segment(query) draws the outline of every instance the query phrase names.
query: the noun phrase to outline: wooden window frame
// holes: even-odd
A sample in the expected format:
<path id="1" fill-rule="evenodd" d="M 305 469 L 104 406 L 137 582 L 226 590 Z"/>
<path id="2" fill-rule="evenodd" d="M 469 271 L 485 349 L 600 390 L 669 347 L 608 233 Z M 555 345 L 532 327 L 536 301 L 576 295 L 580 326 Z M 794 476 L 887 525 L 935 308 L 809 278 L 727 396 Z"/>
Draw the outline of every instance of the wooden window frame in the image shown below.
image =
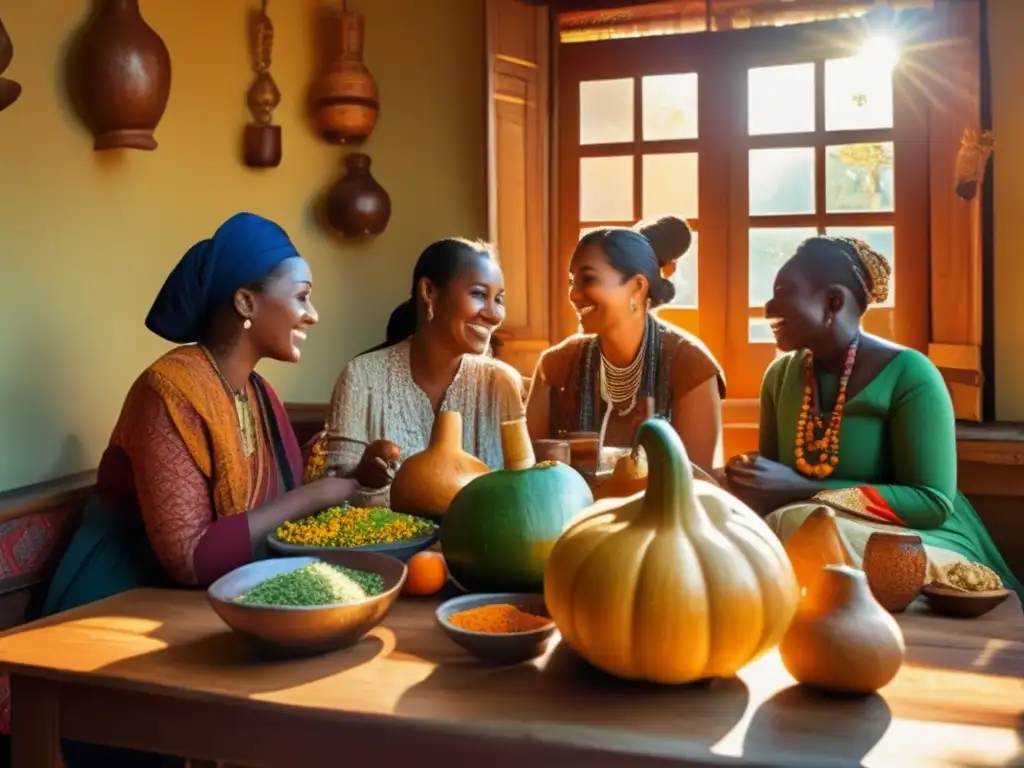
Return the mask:
<path id="1" fill-rule="evenodd" d="M 648 143 L 656 151 L 699 151 L 699 219 L 701 263 L 698 272 L 700 297 L 728 295 L 723 307 L 709 306 L 707 298 L 697 311 L 663 308 L 663 316 L 698 334 L 727 368 L 730 400 L 724 406 L 725 427 L 743 430 L 742 447 L 756 445 L 756 398 L 762 373 L 774 354 L 774 347 L 748 343 L 747 328 L 735 318 L 758 313 L 747 307 L 747 150 L 753 147 L 827 145 L 892 140 L 894 147 L 895 200 L 893 213 L 825 214 L 822 206 L 824 151 L 816 151 L 817 213 L 810 217 L 771 217 L 772 224 L 895 225 L 896 309 L 873 308 L 868 327 L 891 324 L 896 341 L 931 355 L 949 382 L 958 418 L 980 420 L 980 300 L 980 246 L 973 243 L 978 228 L 968 225 L 980 204 L 953 200 L 955 149 L 964 127 L 976 124 L 977 106 L 962 76 L 953 109 L 941 101 L 951 95 L 934 89 L 928 97 L 912 84 L 914 67 L 898 67 L 894 79 L 894 125 L 890 130 L 823 131 L 823 60 L 844 56 L 836 50 L 814 52 L 813 40 L 828 34 L 850 37 L 850 22 L 834 21 L 799 26 L 557 45 L 556 108 L 560 117 L 553 130 L 558 185 L 553 216 L 556 227 L 550 282 L 554 298 L 566 296 L 568 287 L 565 264 L 578 236 L 579 158 L 587 155 L 640 154 L 645 146 L 636 130 L 633 145 L 579 147 L 579 81 L 626 77 L 639 78 L 645 75 L 698 72 L 698 140 Z M 816 61 L 816 132 L 812 133 L 749 137 L 746 130 L 746 78 L 735 74 L 754 66 Z M 971 33 L 977 34 L 976 9 L 968 2 L 958 6 L 936 5 L 926 36 L 940 45 L 921 45 L 920 64 L 940 73 L 965 68 L 970 82 Z M 574 333 L 578 321 L 563 297 L 552 312 L 555 335 Z M 779 49 L 778 40 L 805 35 L 809 44 Z M 737 356 L 758 358 L 745 371 L 734 363 Z M 634 189 L 642 183 L 642 163 L 634 163 Z M 943 317 L 943 306 L 955 304 L 955 321 Z M 743 260 L 742 280 L 729 280 Z M 728 98 L 710 99 L 703 94 L 716 91 Z M 727 255 L 720 261 L 709 256 L 713 253 Z"/>

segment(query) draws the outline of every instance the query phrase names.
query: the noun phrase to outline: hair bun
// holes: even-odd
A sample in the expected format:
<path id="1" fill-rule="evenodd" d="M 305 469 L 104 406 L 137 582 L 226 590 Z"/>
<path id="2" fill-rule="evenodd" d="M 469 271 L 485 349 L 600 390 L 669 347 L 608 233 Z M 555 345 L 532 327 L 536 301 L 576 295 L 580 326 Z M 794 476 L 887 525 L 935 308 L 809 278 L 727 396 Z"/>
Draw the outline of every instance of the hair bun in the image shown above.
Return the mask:
<path id="1" fill-rule="evenodd" d="M 657 286 L 656 296 L 654 302 L 655 306 L 659 306 L 670 303 L 675 297 L 676 293 L 676 286 L 670 279 L 662 277 Z"/>
<path id="2" fill-rule="evenodd" d="M 644 236 L 650 243 L 659 264 L 663 267 L 678 260 L 687 252 L 691 245 L 693 237 L 691 228 L 686 220 L 680 217 L 672 215 L 663 215 L 653 219 L 645 220 L 637 223 L 634 227 L 635 231 Z"/>

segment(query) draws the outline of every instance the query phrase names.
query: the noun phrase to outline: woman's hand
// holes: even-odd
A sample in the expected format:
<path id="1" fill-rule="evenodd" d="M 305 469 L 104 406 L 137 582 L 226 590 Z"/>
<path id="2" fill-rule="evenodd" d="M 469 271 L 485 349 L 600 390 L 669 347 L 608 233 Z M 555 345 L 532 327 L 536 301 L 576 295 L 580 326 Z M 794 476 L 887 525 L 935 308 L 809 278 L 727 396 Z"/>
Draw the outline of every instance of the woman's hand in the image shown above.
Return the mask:
<path id="1" fill-rule="evenodd" d="M 352 501 L 359 492 L 359 483 L 354 479 L 326 475 L 306 485 L 315 496 L 317 511 L 341 505 Z M 307 512 L 301 516 L 306 516 L 311 513 Z"/>
<path id="2" fill-rule="evenodd" d="M 400 450 L 398 446 L 389 441 L 381 439 L 370 443 L 366 448 L 353 474 L 354 479 L 361 485 L 367 488 L 379 489 L 388 486 L 393 478 L 400 455 Z"/>
<path id="3" fill-rule="evenodd" d="M 750 452 L 730 459 L 725 468 L 725 475 L 729 490 L 754 509 L 764 514 L 793 501 L 808 499 L 822 489 L 820 485 L 801 475 L 794 470 L 780 463 L 763 458 L 756 452 Z"/>

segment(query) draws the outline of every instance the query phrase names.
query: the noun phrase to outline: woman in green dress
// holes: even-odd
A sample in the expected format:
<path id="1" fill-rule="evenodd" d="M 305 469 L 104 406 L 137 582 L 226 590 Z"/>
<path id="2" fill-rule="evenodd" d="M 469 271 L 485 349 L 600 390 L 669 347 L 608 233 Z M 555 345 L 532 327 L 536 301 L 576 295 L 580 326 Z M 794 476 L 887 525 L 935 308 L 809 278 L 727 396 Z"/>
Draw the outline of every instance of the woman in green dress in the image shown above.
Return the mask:
<path id="1" fill-rule="evenodd" d="M 724 472 L 730 489 L 761 514 L 784 542 L 817 507 L 832 507 L 848 553 L 859 566 L 867 540 L 874 531 L 913 531 L 921 536 L 927 553 L 929 578 L 936 578 L 947 565 L 964 560 L 991 567 L 1008 587 L 1024 595 L 1022 585 L 1010 571 L 968 500 L 957 490 L 955 420 L 949 392 L 937 369 L 924 355 L 862 331 L 861 319 L 869 305 L 887 300 L 891 270 L 887 260 L 863 242 L 850 238 L 814 237 L 805 241 L 779 272 L 765 310 L 782 354 L 767 370 L 761 387 L 759 451 L 731 458 Z"/>

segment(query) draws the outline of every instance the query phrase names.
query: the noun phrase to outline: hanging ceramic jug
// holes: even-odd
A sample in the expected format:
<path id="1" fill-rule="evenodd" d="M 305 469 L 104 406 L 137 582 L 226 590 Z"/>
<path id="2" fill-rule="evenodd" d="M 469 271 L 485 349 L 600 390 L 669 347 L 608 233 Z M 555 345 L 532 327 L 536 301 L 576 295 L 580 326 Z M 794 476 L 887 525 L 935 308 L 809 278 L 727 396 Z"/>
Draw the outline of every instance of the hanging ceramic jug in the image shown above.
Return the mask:
<path id="1" fill-rule="evenodd" d="M 20 95 L 22 89 L 20 84 L 4 77 L 0 77 L 0 112 L 16 101 Z M 13 44 L 1 20 L 0 21 L 0 75 L 7 69 L 13 58 Z"/>
<path id="2" fill-rule="evenodd" d="M 363 62 L 363 50 L 365 30 L 365 20 L 362 13 L 347 10 L 343 3 L 341 8 L 330 11 L 332 30 L 340 41 L 338 48 L 333 52 L 326 70 L 319 76 L 312 87 L 311 100 L 315 119 L 323 139 L 332 143 L 361 143 L 369 137 L 377 122 L 379 111 L 379 96 L 376 81 Z"/>
<path id="3" fill-rule="evenodd" d="M 330 225 L 346 237 L 357 237 L 380 234 L 387 226 L 391 212 L 390 196 L 370 174 L 371 159 L 363 153 L 351 153 L 345 158 L 346 174 L 329 192 L 326 201 L 326 214 Z"/>
<path id="4" fill-rule="evenodd" d="M 169 96 L 171 81 L 171 64 L 168 50 L 162 39 L 142 18 L 138 0 L 105 0 L 83 39 L 80 60 L 77 67 L 84 115 L 94 134 L 94 149 L 130 148 L 152 150 L 158 146 L 153 134 L 164 113 Z"/>

